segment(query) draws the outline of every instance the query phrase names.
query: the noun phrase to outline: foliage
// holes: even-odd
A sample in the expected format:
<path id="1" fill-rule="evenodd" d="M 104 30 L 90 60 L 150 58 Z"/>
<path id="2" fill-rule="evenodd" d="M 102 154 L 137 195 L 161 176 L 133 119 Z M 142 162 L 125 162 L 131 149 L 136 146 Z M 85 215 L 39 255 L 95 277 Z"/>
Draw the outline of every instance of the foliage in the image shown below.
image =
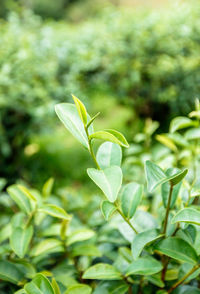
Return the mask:
<path id="1" fill-rule="evenodd" d="M 150 161 L 154 152 L 146 152 L 144 163 L 145 167 L 146 183 L 142 176 L 139 182 L 126 180 L 127 176 L 123 176 L 127 163 L 121 164 L 122 153 L 121 146 L 128 148 L 128 144 L 124 136 L 118 132 L 112 129 L 112 136 L 108 136 L 107 132 L 101 131 L 101 140 L 106 141 L 100 145 L 96 155 L 93 148 L 94 142 L 100 138 L 93 136 L 95 117 L 91 118 L 82 102 L 74 96 L 74 104 L 64 103 L 56 105 L 56 113 L 68 130 L 90 154 L 96 168 L 88 168 L 87 173 L 92 180 L 100 189 L 105 196 L 102 202 L 98 196 L 90 195 L 88 202 L 81 202 L 82 196 L 74 197 L 61 189 L 56 196 L 53 192 L 53 178 L 49 179 L 44 185 L 41 192 L 19 183 L 9 186 L 6 193 L 1 194 L 1 204 L 4 212 L 1 216 L 0 251 L 1 255 L 0 266 L 1 290 L 5 293 L 27 294 L 40 293 L 58 294 L 77 293 L 173 293 L 198 293 L 197 283 L 200 270 L 199 259 L 200 252 L 199 247 L 200 233 L 199 224 L 199 178 L 197 172 L 199 157 L 199 149 L 198 142 L 200 138 L 199 126 L 200 110 L 199 100 L 196 100 L 196 109 L 190 113 L 188 117 L 179 117 L 172 120 L 169 133 L 159 135 L 158 139 L 165 147 L 161 145 L 157 150 L 162 156 L 157 156 L 157 162 Z M 150 124 L 148 134 L 152 133 L 157 129 Z M 154 196 L 155 202 L 148 201 L 149 194 Z M 149 142 L 150 137 L 144 134 L 143 138 Z M 144 167 L 140 165 L 142 171 L 144 176 Z M 2 181 L 1 187 L 6 184 Z M 129 155 L 133 159 L 134 155 Z"/>

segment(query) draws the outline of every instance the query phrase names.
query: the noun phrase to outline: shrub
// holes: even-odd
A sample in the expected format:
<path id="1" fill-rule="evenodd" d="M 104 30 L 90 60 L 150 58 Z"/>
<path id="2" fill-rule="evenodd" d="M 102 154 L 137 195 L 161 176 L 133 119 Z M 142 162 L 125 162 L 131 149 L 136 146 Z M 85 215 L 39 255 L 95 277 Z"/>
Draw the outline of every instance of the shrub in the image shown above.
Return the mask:
<path id="1" fill-rule="evenodd" d="M 200 111 L 200 104 L 196 101 L 196 109 L 187 117 L 177 117 L 171 121 L 169 134 L 159 134 L 156 138 L 170 150 L 170 154 L 166 152 L 164 156 L 159 160 L 161 166 L 168 165 L 165 169 L 149 159 L 145 161 L 145 171 L 147 186 L 143 190 L 144 174 L 140 179 L 140 183 L 135 181 L 122 183 L 123 173 L 121 166 L 122 152 L 121 147 L 129 148 L 129 146 L 124 136 L 116 130 L 110 129 L 95 131 L 93 125 L 98 114 L 90 118 L 83 103 L 73 95 L 75 104 L 63 103 L 56 105 L 56 113 L 65 126 L 71 133 L 89 152 L 94 162 L 95 168 L 88 168 L 87 173 L 92 180 L 100 189 L 103 193 L 105 198 L 101 203 L 101 212 L 108 224 L 103 221 L 97 209 L 98 197 L 92 196 L 86 205 L 80 205 L 80 196 L 76 199 L 60 190 L 58 198 L 52 193 L 53 179 L 49 179 L 43 186 L 42 192 L 18 184 L 8 187 L 7 191 L 11 198 L 6 194 L 1 195 L 1 204 L 4 208 L 4 214 L 0 217 L 2 229 L 0 235 L 1 246 L 0 277 L 2 281 L 1 288 L 5 293 L 30 294 L 37 293 L 66 294 L 81 293 L 158 293 L 198 293 L 197 283 L 200 269 L 199 261 L 199 212 L 198 207 L 199 187 L 199 178 L 197 172 L 199 153 L 198 141 L 200 137 L 199 125 Z M 105 141 L 99 148 L 95 155 L 93 148 L 93 141 L 98 139 Z M 149 193 L 155 197 L 155 203 L 144 204 Z M 172 163 L 176 163 L 175 167 L 169 167 L 169 155 Z M 177 168 L 180 164 L 185 166 L 184 170 Z M 153 133 L 155 126 L 148 129 Z M 146 152 L 146 159 L 152 155 Z M 152 213 L 156 205 L 157 210 Z M 62 207 L 67 208 L 67 213 Z M 73 212 L 74 216 L 68 213 Z"/>

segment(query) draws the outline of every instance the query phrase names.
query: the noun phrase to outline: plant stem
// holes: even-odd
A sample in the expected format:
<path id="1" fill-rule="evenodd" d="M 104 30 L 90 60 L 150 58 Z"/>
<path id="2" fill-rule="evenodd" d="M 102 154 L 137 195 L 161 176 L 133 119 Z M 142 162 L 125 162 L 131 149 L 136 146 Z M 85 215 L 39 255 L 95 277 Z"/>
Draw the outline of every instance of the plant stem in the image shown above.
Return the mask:
<path id="1" fill-rule="evenodd" d="M 129 220 L 129 219 L 126 218 L 118 207 L 116 203 L 115 204 L 115 205 L 119 214 L 120 214 L 125 221 L 126 223 L 127 221 L 127 223 L 132 229 L 137 235 L 138 233 L 138 232 L 134 227 Z"/>
<path id="2" fill-rule="evenodd" d="M 191 270 L 178 281 L 169 289 L 167 293 L 170 293 L 175 289 L 181 284 L 193 273 L 198 269 L 199 269 L 200 265 L 195 265 Z"/>
<path id="3" fill-rule="evenodd" d="M 97 168 L 98 170 L 102 170 L 101 169 L 96 159 L 96 157 L 93 150 L 90 138 L 89 139 L 89 135 L 87 127 L 85 125 L 85 131 L 88 139 L 89 147 L 89 151 Z M 137 235 L 138 233 L 138 232 L 131 223 L 123 214 L 115 202 L 115 205 L 117 209 L 118 212 L 127 223 L 132 229 Z"/>
<path id="4" fill-rule="evenodd" d="M 166 231 L 168 222 L 168 218 L 169 214 L 171 201 L 173 189 L 173 185 L 174 184 L 170 183 L 170 189 L 168 201 L 167 205 L 165 218 L 164 223 L 163 234 L 166 235 Z"/>
<path id="5" fill-rule="evenodd" d="M 88 140 L 89 147 L 89 151 L 96 166 L 99 171 L 101 169 L 96 159 L 96 157 L 93 150 L 91 140 L 89 137 L 88 129 L 89 128 L 85 127 L 85 130 Z"/>

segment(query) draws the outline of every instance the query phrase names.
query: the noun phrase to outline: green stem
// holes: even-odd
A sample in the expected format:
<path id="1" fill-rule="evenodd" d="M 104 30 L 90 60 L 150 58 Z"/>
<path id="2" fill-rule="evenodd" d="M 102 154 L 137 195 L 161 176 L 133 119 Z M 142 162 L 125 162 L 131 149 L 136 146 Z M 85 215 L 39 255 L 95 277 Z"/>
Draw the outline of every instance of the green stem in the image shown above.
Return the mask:
<path id="1" fill-rule="evenodd" d="M 138 233 L 138 232 L 134 227 L 129 220 L 129 219 L 126 218 L 123 214 L 119 208 L 116 203 L 114 203 L 116 207 L 118 212 L 127 223 L 137 235 Z"/>
<path id="2" fill-rule="evenodd" d="M 198 269 L 199 269 L 200 265 L 195 265 L 191 270 L 178 281 L 173 285 L 172 286 L 168 291 L 167 293 L 170 293 L 175 289 L 181 284 L 192 274 Z"/>
<path id="3" fill-rule="evenodd" d="M 167 205 L 165 218 L 164 223 L 163 234 L 166 235 L 167 226 L 168 222 L 168 218 L 169 214 L 171 201 L 173 189 L 173 185 L 174 184 L 170 183 L 170 189 L 168 201 Z"/>
<path id="4" fill-rule="evenodd" d="M 86 134 L 88 139 L 89 149 L 89 151 L 96 166 L 99 171 L 101 169 L 96 159 L 96 157 L 93 150 L 91 140 L 89 136 L 88 129 L 89 128 L 85 127 L 84 126 Z"/>
<path id="5" fill-rule="evenodd" d="M 96 159 L 96 157 L 93 150 L 90 138 L 89 139 L 89 135 L 87 127 L 85 125 L 85 131 L 88 139 L 89 147 L 89 151 L 97 168 L 98 170 L 102 170 L 101 169 Z M 127 223 L 132 229 L 136 234 L 138 234 L 137 230 L 134 227 L 129 220 L 129 219 L 126 218 L 123 214 L 115 202 L 115 205 L 117 209 L 118 212 Z"/>

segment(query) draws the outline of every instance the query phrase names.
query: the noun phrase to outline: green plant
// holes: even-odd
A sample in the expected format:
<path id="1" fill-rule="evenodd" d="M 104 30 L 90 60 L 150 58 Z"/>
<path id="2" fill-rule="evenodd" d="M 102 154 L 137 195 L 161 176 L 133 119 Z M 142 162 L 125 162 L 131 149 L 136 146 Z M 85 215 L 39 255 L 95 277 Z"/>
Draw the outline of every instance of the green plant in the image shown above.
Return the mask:
<path id="1" fill-rule="evenodd" d="M 172 120 L 169 134 L 161 134 L 156 137 L 165 147 L 158 146 L 162 149 L 168 150 L 163 157 L 159 157 L 156 163 L 149 159 L 145 161 L 145 166 L 146 184 L 142 177 L 139 182 L 133 181 L 123 181 L 122 147 L 130 147 L 124 136 L 116 130 L 110 129 L 95 131 L 93 125 L 99 113 L 91 117 L 88 113 L 83 103 L 73 95 L 74 104 L 64 103 L 56 105 L 56 113 L 65 126 L 90 154 L 96 168 L 87 168 L 88 175 L 104 194 L 104 199 L 95 195 L 89 195 L 86 202 L 79 193 L 75 197 L 65 189 L 58 190 L 56 194 L 53 193 L 53 179 L 51 178 L 45 183 L 41 192 L 18 183 L 7 188 L 8 193 L 2 193 L 0 200 L 3 213 L 0 218 L 1 231 L 0 236 L 0 276 L 1 282 L 0 293 L 33 294 L 45 293 L 49 294 L 102 293 L 139 293 L 155 293 L 159 294 L 172 293 L 199 293 L 198 287 L 200 267 L 199 261 L 200 247 L 200 214 L 198 205 L 199 189 L 199 178 L 197 173 L 199 156 L 198 140 L 200 139 L 199 125 L 200 105 L 196 99 L 196 109 L 188 115 L 191 117 L 178 117 Z M 156 123 L 149 122 L 148 127 L 143 135 L 145 156 L 151 159 L 150 137 L 157 127 Z M 152 209 L 154 203 L 147 201 L 149 194 L 154 196 L 158 210 Z M 97 140 L 104 140 L 95 153 L 93 142 Z M 2 179 L 0 183 L 1 189 L 6 184 Z M 185 152 L 189 160 L 185 161 Z"/>

